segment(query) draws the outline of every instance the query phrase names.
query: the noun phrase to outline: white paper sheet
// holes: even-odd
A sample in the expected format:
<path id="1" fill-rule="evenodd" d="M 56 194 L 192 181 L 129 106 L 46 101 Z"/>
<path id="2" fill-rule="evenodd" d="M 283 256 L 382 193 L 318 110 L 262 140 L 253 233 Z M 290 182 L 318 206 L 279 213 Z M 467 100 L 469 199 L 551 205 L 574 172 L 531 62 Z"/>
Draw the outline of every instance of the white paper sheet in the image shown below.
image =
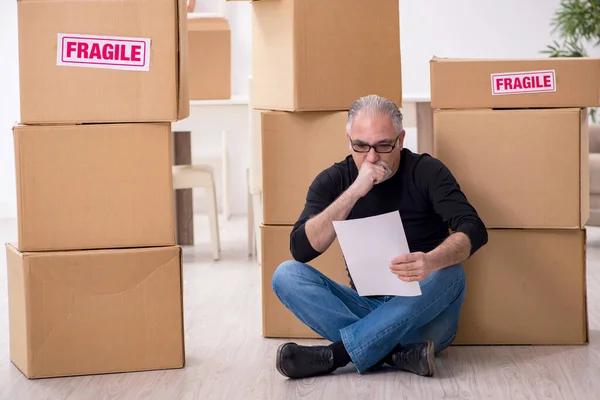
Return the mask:
<path id="1" fill-rule="evenodd" d="M 342 221 L 334 221 L 333 224 L 347 265 L 359 295 L 364 296 L 380 295 L 417 296 L 421 295 L 421 290 L 418 282 L 406 282 L 399 279 L 390 269 L 391 260 L 396 257 L 410 252 L 399 212 L 396 211 L 372 217 Z"/>

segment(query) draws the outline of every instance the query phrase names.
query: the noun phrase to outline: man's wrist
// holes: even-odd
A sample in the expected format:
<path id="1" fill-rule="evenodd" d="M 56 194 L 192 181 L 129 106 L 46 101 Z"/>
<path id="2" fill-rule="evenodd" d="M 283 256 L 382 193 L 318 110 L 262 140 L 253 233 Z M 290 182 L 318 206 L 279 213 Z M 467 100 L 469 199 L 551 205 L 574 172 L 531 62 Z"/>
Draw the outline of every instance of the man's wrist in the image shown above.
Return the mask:
<path id="1" fill-rule="evenodd" d="M 427 255 L 428 261 L 429 266 L 432 272 L 439 270 L 444 268 L 443 261 L 440 256 L 439 253 L 440 253 L 439 248 L 436 248 L 425 254 Z"/>
<path id="2" fill-rule="evenodd" d="M 464 261 L 469 256 L 470 242 L 468 236 L 461 232 L 455 232 L 448 237 L 447 239 L 434 249 L 427 253 L 426 252 L 432 270 L 439 270 Z"/>
<path id="3" fill-rule="evenodd" d="M 356 186 L 353 184 L 349 186 L 345 193 L 348 196 L 349 202 L 350 200 L 353 206 L 361 197 L 363 197 L 358 194 Z"/>

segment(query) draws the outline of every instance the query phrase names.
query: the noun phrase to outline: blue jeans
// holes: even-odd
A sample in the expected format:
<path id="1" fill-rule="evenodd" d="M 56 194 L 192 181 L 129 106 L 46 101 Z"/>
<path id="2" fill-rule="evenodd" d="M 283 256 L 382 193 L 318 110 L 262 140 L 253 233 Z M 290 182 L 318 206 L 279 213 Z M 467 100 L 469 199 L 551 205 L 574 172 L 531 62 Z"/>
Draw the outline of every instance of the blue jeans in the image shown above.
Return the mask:
<path id="1" fill-rule="evenodd" d="M 436 355 L 449 346 L 455 337 L 465 292 L 465 276 L 463 266 L 459 264 L 442 269 L 431 274 L 419 284 L 423 295 L 415 297 L 385 296 L 362 297 L 354 290 L 333 281 L 309 265 L 294 261 L 286 261 L 279 266 L 275 272 L 272 281 L 273 290 L 283 304 L 306 325 L 326 339 L 332 342 L 342 341 L 354 364 L 359 373 L 365 372 L 380 361 L 399 345 L 408 345 L 433 340 Z M 390 279 L 398 279 L 391 275 Z"/>

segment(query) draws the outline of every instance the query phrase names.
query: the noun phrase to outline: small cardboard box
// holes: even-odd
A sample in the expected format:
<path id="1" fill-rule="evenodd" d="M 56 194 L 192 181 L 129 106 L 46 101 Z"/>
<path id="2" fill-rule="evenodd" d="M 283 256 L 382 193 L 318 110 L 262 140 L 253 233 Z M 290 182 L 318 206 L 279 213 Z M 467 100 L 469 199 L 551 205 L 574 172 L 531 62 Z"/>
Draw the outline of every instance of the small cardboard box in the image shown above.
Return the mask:
<path id="1" fill-rule="evenodd" d="M 178 246 L 155 248 L 29 253 L 19 252 L 15 246 L 7 243 L 7 266 L 10 349 L 10 360 L 29 378 L 39 378 L 162 369 L 182 368 L 185 363 L 181 250 Z"/>
<path id="2" fill-rule="evenodd" d="M 325 111 L 348 110 L 354 100 L 364 95 L 377 94 L 388 98 L 401 107 L 402 101 L 399 14 L 399 4 L 397 0 L 378 0 L 376 4 L 366 1 L 331 0 L 322 1 L 288 0 L 252 2 L 253 76 L 252 80 L 253 106 L 259 109 L 297 111 Z"/>
<path id="3" fill-rule="evenodd" d="M 431 107 L 439 109 L 483 108 L 526 108 L 585 107 L 600 106 L 600 58 L 557 58 L 535 59 L 450 59 L 434 57 L 430 63 Z"/>
<path id="4" fill-rule="evenodd" d="M 260 227 L 261 233 L 262 259 L 261 263 L 262 283 L 262 304 L 263 336 L 271 338 L 320 338 L 320 336 L 302 322 L 283 305 L 272 289 L 272 278 L 278 266 L 282 263 L 293 258 L 290 252 L 290 234 L 292 230 L 291 226 L 264 226 Z M 344 259 L 337 239 L 328 250 L 308 264 L 318 270 L 331 279 L 343 285 L 348 286 L 350 281 L 345 265 Z"/>
<path id="5" fill-rule="evenodd" d="M 589 171 L 588 162 L 589 145 L 586 109 L 570 109 L 502 110 L 436 110 L 434 114 L 434 155 L 448 167 L 488 228 L 530 228 L 581 229 L 590 217 Z"/>
<path id="6" fill-rule="evenodd" d="M 187 24 L 185 0 L 159 0 L 155 1 L 131 0 L 124 2 L 104 0 L 87 1 L 69 0 L 46 1 L 18 0 L 18 6 L 21 124 L 34 124 L 116 122 L 149 122 L 182 120 L 189 115 L 189 104 L 187 74 Z"/>
<path id="7" fill-rule="evenodd" d="M 567 345 L 584 344 L 588 342 L 588 331 L 586 281 L 586 230 L 489 230 L 489 242 L 472 257 L 464 263 L 467 279 L 466 295 L 459 323 L 459 329 L 454 344 L 469 345 Z"/>
<path id="8" fill-rule="evenodd" d="M 15 150 L 19 251 L 74 250 L 100 248 L 166 246 L 175 245 L 172 177 L 171 132 L 170 123 L 140 124 L 100 124 L 96 125 L 16 126 L 13 133 Z"/>
<path id="9" fill-rule="evenodd" d="M 348 112 L 310 112 L 296 113 L 272 111 L 264 111 L 259 115 L 262 140 L 262 164 L 263 224 L 268 225 L 293 225 L 299 217 L 304 207 L 309 187 L 320 172 L 348 156 L 350 152 L 345 127 Z"/>
<path id="10" fill-rule="evenodd" d="M 224 18 L 194 18 L 188 20 L 189 50 L 189 62 L 188 66 L 189 82 L 189 96 L 191 100 L 231 99 L 231 32 L 228 20 Z"/>

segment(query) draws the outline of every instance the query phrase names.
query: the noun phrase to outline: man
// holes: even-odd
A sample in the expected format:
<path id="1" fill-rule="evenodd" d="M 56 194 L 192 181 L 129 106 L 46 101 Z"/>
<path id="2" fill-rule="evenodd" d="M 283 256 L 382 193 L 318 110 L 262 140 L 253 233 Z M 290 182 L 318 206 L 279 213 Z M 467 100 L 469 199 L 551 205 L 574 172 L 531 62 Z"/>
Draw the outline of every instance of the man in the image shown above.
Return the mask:
<path id="1" fill-rule="evenodd" d="M 419 155 L 403 148 L 405 133 L 402 126 L 402 113 L 392 101 L 371 94 L 355 101 L 350 108 L 346 127 L 351 155 L 320 173 L 311 184 L 307 195 L 305 207 L 290 236 L 290 249 L 295 260 L 285 262 L 278 267 L 272 279 L 273 290 L 284 305 L 304 323 L 332 343 L 328 346 L 300 346 L 294 343 L 285 343 L 279 347 L 276 360 L 278 372 L 290 378 L 301 378 L 327 374 L 352 362 L 360 374 L 388 363 L 388 365 L 427 377 L 434 374 L 434 356 L 450 345 L 456 334 L 465 291 L 465 277 L 462 262 L 487 243 L 487 231 L 476 211 L 469 203 L 452 174 L 440 161 L 429 155 Z M 411 253 L 390 260 L 390 279 L 419 282 L 423 295 L 414 297 L 377 296 L 359 297 L 350 275 L 351 288 L 338 284 L 306 264 L 327 250 L 336 237 L 332 221 L 373 216 L 398 210 L 400 214 Z"/>

